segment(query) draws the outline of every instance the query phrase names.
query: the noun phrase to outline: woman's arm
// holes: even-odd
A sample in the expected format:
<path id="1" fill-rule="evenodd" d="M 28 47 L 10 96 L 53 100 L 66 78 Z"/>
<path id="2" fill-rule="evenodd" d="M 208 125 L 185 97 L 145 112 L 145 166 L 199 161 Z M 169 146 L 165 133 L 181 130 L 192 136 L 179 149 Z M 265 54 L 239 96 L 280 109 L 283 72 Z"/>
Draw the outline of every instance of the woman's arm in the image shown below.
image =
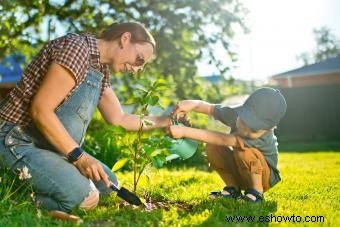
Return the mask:
<path id="1" fill-rule="evenodd" d="M 56 108 L 60 104 L 75 85 L 76 84 L 75 79 L 72 74 L 65 68 L 55 63 L 52 63 L 48 70 L 46 75 L 38 91 L 34 97 L 31 104 L 30 112 L 32 119 L 36 125 L 43 134 L 59 152 L 66 156 L 70 152 L 75 148 L 79 146 L 69 134 L 55 113 Z M 98 161 L 87 155 L 83 155 L 79 160 L 74 163 L 83 175 L 97 181 L 103 179 L 106 184 L 109 185 L 108 177 L 105 173 L 101 165 Z"/>
<path id="2" fill-rule="evenodd" d="M 121 105 L 116 95 L 112 89 L 108 87 L 104 91 L 99 103 L 99 110 L 105 121 L 110 124 L 120 126 L 124 128 L 129 131 L 138 131 L 141 124 L 139 115 L 128 114 L 124 113 L 122 109 Z M 145 119 L 153 122 L 153 125 L 143 125 L 143 129 L 146 130 L 157 128 L 165 127 L 170 124 L 170 116 L 163 116 L 159 117 L 153 116 L 146 116 Z"/>
<path id="3" fill-rule="evenodd" d="M 64 68 L 58 64 L 52 63 L 38 91 L 34 97 L 31 104 L 30 113 L 32 118 L 34 122 L 40 130 L 47 138 L 58 150 L 60 152 L 65 155 L 70 151 L 79 146 L 68 133 L 60 121 L 55 113 L 56 108 L 63 100 L 75 85 L 75 80 L 73 76 Z"/>
<path id="4" fill-rule="evenodd" d="M 203 142 L 216 145 L 223 146 L 237 146 L 237 142 L 236 137 L 232 134 L 226 134 L 219 132 L 207 130 L 193 128 L 184 126 L 172 125 L 170 126 L 169 127 L 169 131 L 170 135 L 174 138 L 189 138 Z"/>

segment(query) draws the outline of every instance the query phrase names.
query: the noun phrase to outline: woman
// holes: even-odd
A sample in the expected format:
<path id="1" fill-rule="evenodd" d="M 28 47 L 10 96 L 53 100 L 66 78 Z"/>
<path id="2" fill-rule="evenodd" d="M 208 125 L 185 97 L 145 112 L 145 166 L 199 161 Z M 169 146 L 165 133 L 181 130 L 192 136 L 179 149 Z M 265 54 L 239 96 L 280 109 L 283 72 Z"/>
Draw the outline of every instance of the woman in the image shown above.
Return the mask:
<path id="1" fill-rule="evenodd" d="M 117 184 L 117 179 L 110 169 L 80 148 L 88 125 L 97 106 L 106 123 L 114 125 L 119 125 L 128 130 L 135 131 L 140 127 L 140 118 L 135 115 L 127 114 L 123 112 L 119 101 L 109 83 L 109 67 L 114 72 L 137 72 L 144 64 L 150 60 L 155 50 L 155 41 L 149 32 L 141 25 L 137 23 L 114 23 L 104 31 L 98 39 L 90 34 L 69 34 L 47 43 L 25 70 L 22 78 L 2 103 L 0 109 L 0 157 L 3 166 L 7 166 L 14 170 L 27 168 L 32 177 L 29 180 L 33 187 L 37 203 L 46 209 L 51 210 L 69 211 L 76 206 L 86 209 L 94 208 L 99 200 L 99 193 L 107 194 L 112 191 L 109 187 L 112 183 Z M 163 117 L 146 117 L 155 123 L 151 128 L 165 127 L 170 121 L 169 116 Z"/>

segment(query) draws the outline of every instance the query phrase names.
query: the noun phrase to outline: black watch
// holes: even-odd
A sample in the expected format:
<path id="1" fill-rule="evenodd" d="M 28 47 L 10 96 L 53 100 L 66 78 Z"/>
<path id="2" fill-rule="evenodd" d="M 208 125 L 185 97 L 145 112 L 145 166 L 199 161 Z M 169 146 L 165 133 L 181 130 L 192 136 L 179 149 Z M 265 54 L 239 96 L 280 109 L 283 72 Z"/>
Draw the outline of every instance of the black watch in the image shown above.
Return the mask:
<path id="1" fill-rule="evenodd" d="M 67 155 L 67 158 L 69 162 L 73 163 L 81 158 L 84 153 L 84 151 L 79 147 L 74 148 L 71 152 L 70 151 Z"/>

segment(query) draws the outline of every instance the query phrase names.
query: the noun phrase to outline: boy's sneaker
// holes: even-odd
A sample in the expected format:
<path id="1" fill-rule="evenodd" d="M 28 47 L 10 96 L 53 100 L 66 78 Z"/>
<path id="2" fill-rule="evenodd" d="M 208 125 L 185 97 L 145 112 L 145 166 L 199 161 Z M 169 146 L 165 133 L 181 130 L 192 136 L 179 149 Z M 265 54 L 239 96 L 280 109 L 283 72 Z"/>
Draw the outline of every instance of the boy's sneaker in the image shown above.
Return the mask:
<path id="1" fill-rule="evenodd" d="M 242 199 L 249 202 L 256 203 L 264 201 L 264 199 L 263 194 L 252 188 L 247 188 L 249 189 L 246 189 L 243 196 L 242 195 Z M 245 195 L 247 195 L 248 194 L 253 195 L 255 198 L 255 200 Z"/>
<path id="2" fill-rule="evenodd" d="M 209 194 L 209 198 L 212 199 L 221 197 L 225 198 L 236 199 L 240 198 L 242 195 L 240 190 L 238 188 L 238 191 L 235 187 L 231 187 L 225 186 L 222 191 L 214 191 Z"/>

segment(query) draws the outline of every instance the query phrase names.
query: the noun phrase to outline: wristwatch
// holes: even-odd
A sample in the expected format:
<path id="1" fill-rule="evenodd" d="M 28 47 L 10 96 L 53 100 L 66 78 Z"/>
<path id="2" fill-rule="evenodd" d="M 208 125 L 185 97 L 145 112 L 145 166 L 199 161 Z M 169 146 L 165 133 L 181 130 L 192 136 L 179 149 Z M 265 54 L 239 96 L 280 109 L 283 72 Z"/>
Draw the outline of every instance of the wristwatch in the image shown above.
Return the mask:
<path id="1" fill-rule="evenodd" d="M 84 153 L 84 151 L 79 147 L 74 148 L 71 152 L 70 151 L 67 155 L 67 158 L 69 162 L 73 163 L 81 158 Z"/>

